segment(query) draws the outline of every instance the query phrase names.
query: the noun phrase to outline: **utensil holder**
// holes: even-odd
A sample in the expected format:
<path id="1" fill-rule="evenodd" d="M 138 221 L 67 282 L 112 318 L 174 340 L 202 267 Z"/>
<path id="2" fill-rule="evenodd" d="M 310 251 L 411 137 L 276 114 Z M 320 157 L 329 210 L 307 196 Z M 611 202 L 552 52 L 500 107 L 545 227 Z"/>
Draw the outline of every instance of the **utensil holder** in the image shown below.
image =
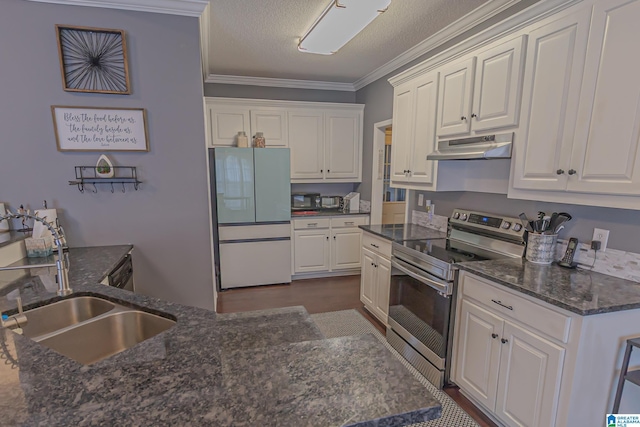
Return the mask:
<path id="1" fill-rule="evenodd" d="M 556 247 L 558 235 L 556 234 L 538 234 L 528 233 L 528 241 L 526 251 L 526 259 L 530 262 L 537 264 L 550 264 L 555 260 L 556 254 Z"/>

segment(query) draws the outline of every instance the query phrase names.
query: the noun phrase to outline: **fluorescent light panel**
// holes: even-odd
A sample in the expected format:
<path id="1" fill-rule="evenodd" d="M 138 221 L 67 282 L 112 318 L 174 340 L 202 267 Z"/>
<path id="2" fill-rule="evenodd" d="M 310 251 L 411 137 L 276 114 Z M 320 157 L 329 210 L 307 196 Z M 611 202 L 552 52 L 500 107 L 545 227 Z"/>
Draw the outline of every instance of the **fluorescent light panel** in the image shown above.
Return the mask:
<path id="1" fill-rule="evenodd" d="M 301 39 L 298 46 L 300 52 L 330 55 L 336 52 L 369 24 L 390 5 L 391 0 L 334 0 L 317 20 L 311 28 Z"/>

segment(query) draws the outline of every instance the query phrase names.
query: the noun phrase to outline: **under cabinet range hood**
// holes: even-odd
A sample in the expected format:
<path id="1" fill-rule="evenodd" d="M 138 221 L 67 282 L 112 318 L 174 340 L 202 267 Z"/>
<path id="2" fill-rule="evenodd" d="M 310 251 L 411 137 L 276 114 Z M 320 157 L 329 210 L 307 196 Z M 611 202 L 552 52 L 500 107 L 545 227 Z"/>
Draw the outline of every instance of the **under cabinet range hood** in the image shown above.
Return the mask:
<path id="1" fill-rule="evenodd" d="M 503 134 L 499 134 L 450 140 L 442 140 L 438 142 L 437 150 L 427 156 L 427 160 L 451 160 L 498 159 L 511 158 L 513 133 L 507 133 Z"/>

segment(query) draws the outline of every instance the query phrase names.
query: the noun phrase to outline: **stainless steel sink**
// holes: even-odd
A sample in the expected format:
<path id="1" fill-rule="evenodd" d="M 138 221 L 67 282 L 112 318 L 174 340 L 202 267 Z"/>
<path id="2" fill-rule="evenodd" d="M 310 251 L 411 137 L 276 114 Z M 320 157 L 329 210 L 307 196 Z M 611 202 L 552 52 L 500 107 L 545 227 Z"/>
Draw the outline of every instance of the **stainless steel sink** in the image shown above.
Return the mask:
<path id="1" fill-rule="evenodd" d="M 95 363 L 127 349 L 168 329 L 176 322 L 163 317 L 140 311 L 122 311 L 90 321 L 44 339 L 38 342 L 70 358 L 87 365 Z"/>
<path id="2" fill-rule="evenodd" d="M 32 338 L 48 334 L 53 332 L 82 322 L 101 315 L 110 311 L 115 308 L 114 304 L 106 300 L 88 296 L 83 297 L 78 297 L 62 300 L 51 304 L 26 311 L 25 314 L 28 320 L 27 325 L 23 327 L 23 335 Z"/>
<path id="3" fill-rule="evenodd" d="M 95 363 L 134 346 L 168 329 L 176 323 L 174 320 L 122 305 L 98 297 L 81 296 L 66 299 L 24 312 L 28 322 L 23 328 L 23 335 L 70 358 L 87 365 Z"/>

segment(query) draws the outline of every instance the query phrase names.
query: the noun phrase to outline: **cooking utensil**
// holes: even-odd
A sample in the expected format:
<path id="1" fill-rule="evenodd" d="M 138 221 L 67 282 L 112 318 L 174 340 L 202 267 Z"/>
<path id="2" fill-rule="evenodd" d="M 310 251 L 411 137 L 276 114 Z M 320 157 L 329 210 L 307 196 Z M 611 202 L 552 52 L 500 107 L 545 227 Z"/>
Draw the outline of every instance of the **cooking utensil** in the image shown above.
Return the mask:
<path id="1" fill-rule="evenodd" d="M 554 231 L 556 227 L 556 225 L 558 218 L 558 214 L 557 212 L 553 212 L 551 216 L 548 228 L 550 231 Z"/>
<path id="2" fill-rule="evenodd" d="M 570 214 L 562 212 L 563 213 L 559 213 L 554 228 L 554 233 L 556 233 L 560 231 L 560 227 L 566 222 L 572 219 L 572 217 Z"/>
<path id="3" fill-rule="evenodd" d="M 531 224 L 532 224 L 528 219 L 525 213 L 521 213 L 519 216 L 520 219 L 526 231 L 530 232 L 534 232 L 534 230 Z"/>
<path id="4" fill-rule="evenodd" d="M 541 211 L 539 211 L 538 214 L 538 219 L 541 220 L 546 216 L 546 213 Z"/>

